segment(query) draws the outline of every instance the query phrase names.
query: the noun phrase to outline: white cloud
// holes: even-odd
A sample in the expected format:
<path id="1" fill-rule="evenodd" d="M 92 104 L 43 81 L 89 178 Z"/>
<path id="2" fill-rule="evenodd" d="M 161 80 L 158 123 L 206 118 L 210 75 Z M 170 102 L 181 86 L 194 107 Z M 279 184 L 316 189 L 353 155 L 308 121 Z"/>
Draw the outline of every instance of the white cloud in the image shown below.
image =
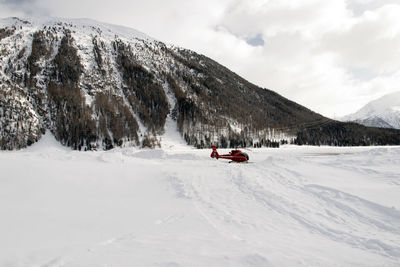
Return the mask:
<path id="1" fill-rule="evenodd" d="M 333 32 L 328 32 L 322 40 L 322 45 L 321 50 L 329 50 L 337 54 L 340 58 L 342 65 L 352 68 L 363 68 L 368 69 L 379 74 L 395 71 L 399 69 L 400 50 L 400 5 L 390 5 L 381 8 L 373 12 L 365 12 L 362 16 L 355 19 L 350 23 L 346 29 Z"/>
<path id="2" fill-rule="evenodd" d="M 46 9 L 38 8 L 37 4 L 37 0 L 0 0 L 0 16 L 5 17 L 15 16 L 38 15 L 48 15 Z"/>
<path id="3" fill-rule="evenodd" d="M 339 116 L 352 112 L 374 98 L 386 93 L 398 90 L 395 72 L 400 68 L 400 33 L 399 28 L 400 14 L 398 5 L 377 6 L 376 1 L 370 1 L 375 9 L 369 11 L 364 4 L 365 11 L 359 16 L 355 16 L 353 10 L 349 9 L 350 1 L 264 1 L 256 6 L 251 2 L 239 1 L 226 15 L 222 23 L 234 34 L 240 37 L 261 32 L 265 43 L 262 53 L 254 51 L 244 68 L 240 68 L 239 73 L 260 85 L 272 88 L 287 97 L 328 116 Z"/>
<path id="4" fill-rule="evenodd" d="M 367 102 L 384 94 L 400 90 L 397 86 L 400 82 L 400 64 L 400 5 L 397 0 L 337 0 L 333 1 L 317 0 L 201 0 L 174 0 L 166 1 L 156 0 L 140 1 L 116 0 L 112 1 L 98 0 L 77 0 L 61 1 L 53 0 L 19 1 L 0 0 L 0 15 L 10 14 L 15 15 L 22 13 L 40 14 L 47 13 L 52 16 L 67 17 L 86 17 L 117 24 L 133 27 L 163 41 L 176 44 L 204 54 L 216 60 L 259 86 L 272 89 L 293 100 L 327 116 L 342 115 L 353 112 Z M 29 9 L 17 10 L 18 5 Z"/>

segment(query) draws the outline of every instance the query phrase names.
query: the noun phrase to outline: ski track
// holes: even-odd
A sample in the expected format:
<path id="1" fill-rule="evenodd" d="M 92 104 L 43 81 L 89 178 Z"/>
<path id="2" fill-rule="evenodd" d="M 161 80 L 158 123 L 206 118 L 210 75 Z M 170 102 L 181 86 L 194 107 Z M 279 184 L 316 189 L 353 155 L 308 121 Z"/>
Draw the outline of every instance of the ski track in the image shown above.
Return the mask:
<path id="1" fill-rule="evenodd" d="M 35 253 L 30 252 L 25 256 L 4 266 L 130 266 L 134 263 L 144 266 L 400 266 L 400 217 L 399 204 L 388 196 L 394 196 L 400 191 L 400 148 L 304 148 L 290 147 L 279 149 L 248 150 L 252 161 L 248 164 L 228 164 L 224 161 L 210 159 L 208 150 L 185 149 L 181 143 L 174 144 L 174 130 L 172 126 L 164 133 L 170 149 L 143 150 L 117 149 L 112 151 L 80 153 L 56 146 L 52 140 L 50 147 L 37 145 L 25 151 L 0 153 L 1 162 L 31 162 L 60 165 L 66 162 L 77 169 L 78 178 L 56 178 L 58 185 L 68 191 L 64 192 L 51 185 L 52 179 L 45 179 L 44 187 L 53 191 L 55 204 L 69 193 L 70 179 L 84 187 L 76 192 L 77 201 L 97 202 L 100 196 L 106 199 L 99 205 L 83 203 L 82 213 L 91 208 L 101 221 L 92 220 L 85 223 L 68 215 L 61 214 L 76 225 L 90 223 L 87 233 L 94 233 L 95 237 L 90 235 L 73 245 L 60 245 L 64 249 L 43 248 Z M 5 165 L 1 165 L 9 175 L 0 181 L 6 187 L 13 179 L 23 179 L 8 171 Z M 35 195 L 34 178 L 40 179 L 38 172 L 32 176 L 25 188 L 31 187 L 28 199 Z M 134 179 L 125 173 L 138 171 L 141 175 Z M 0 198 L 5 198 L 11 187 L 6 191 L 0 191 Z M 62 208 L 77 205 L 60 202 Z M 95 166 L 101 169 L 91 171 L 87 168 Z M 7 209 L 0 204 L 0 213 Z M 109 223 L 116 224 L 110 228 L 105 228 Z M 109 212 L 106 217 L 100 214 L 105 211 Z M 109 180 L 108 175 L 113 173 L 113 178 Z M 39 210 L 41 215 L 47 209 Z M 51 222 L 49 228 L 54 231 Z M 22 195 L 15 191 L 17 197 Z"/>

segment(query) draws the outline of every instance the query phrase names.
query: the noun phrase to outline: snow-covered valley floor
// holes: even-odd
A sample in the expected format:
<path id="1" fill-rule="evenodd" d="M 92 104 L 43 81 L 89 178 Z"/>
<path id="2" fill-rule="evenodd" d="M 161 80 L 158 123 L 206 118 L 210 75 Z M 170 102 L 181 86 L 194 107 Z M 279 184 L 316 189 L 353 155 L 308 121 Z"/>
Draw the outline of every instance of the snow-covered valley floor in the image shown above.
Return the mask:
<path id="1" fill-rule="evenodd" d="M 239 164 L 209 158 L 211 150 L 200 150 L 170 145 L 166 148 L 153 150 L 119 149 L 103 152 L 76 152 L 58 145 L 48 133 L 40 142 L 25 150 L 0 153 L 0 266 L 396 266 L 400 266 L 400 147 L 382 147 L 350 148 L 285 146 L 278 149 L 247 149 L 251 163 Z"/>

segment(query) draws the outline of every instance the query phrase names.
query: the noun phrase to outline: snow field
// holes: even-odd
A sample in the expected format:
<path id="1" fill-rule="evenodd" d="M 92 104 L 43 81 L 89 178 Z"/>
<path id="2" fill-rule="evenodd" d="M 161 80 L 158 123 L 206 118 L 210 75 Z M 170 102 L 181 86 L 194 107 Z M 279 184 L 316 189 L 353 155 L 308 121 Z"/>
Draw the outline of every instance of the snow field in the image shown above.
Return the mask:
<path id="1" fill-rule="evenodd" d="M 127 148 L 96 152 L 76 152 L 60 146 L 49 133 L 37 143 L 24 151 L 0 152 L 0 266 L 400 266 L 400 147 L 380 147 L 350 148 L 285 146 L 279 149 L 247 149 L 251 163 L 239 164 L 209 158 L 210 150 L 195 150 L 176 142 L 171 128 L 164 137 L 166 144 L 162 149 L 146 150 Z M 221 149 L 220 154 L 230 151 Z"/>

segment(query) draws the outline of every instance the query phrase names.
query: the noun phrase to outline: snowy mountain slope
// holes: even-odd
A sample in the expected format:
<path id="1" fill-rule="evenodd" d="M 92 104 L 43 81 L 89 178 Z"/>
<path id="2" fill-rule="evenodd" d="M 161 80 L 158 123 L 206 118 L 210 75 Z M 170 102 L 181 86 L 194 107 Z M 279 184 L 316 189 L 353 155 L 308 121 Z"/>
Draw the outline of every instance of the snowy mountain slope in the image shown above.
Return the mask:
<path id="1" fill-rule="evenodd" d="M 392 93 L 384 96 L 376 100 L 372 101 L 355 113 L 344 117 L 340 120 L 345 121 L 354 121 L 367 126 L 379 127 L 400 129 L 400 91 L 398 92 Z"/>
<path id="2" fill-rule="evenodd" d="M 247 164 L 229 164 L 225 161 L 210 159 L 208 150 L 172 150 L 166 149 L 142 150 L 123 148 L 97 152 L 76 152 L 59 145 L 50 134 L 46 134 L 38 143 L 25 150 L 0 153 L 0 166 L 2 173 L 0 180 L 0 212 L 2 216 L 0 223 L 0 266 L 7 266 L 260 266 L 398 266 L 400 262 L 400 149 L 396 147 L 365 148 L 303 147 L 285 146 L 280 149 L 248 149 L 251 162 Z"/>
<path id="3" fill-rule="evenodd" d="M 128 146 L 140 144 L 154 146 L 160 142 L 155 138 L 163 133 L 167 113 L 174 114 L 174 118 L 187 142 L 191 144 L 210 142 L 213 138 L 219 143 L 217 130 L 228 138 L 229 126 L 226 119 L 220 118 L 214 105 L 209 107 L 200 102 L 199 96 L 206 97 L 204 92 L 211 81 L 199 64 L 207 65 L 206 58 L 192 62 L 190 58 L 197 54 L 171 46 L 167 46 L 137 31 L 122 27 L 84 19 L 75 20 L 67 19 L 43 18 L 24 19 L 10 18 L 2 20 L 1 48 L 5 54 L 0 63 L 2 67 L 1 82 L 23 90 L 28 95 L 40 120 L 40 130 L 50 129 L 62 143 L 77 149 L 108 148 L 121 145 Z M 1 147 L 22 147 L 39 139 L 41 135 L 23 126 L 22 136 L 26 141 L 16 145 L 6 144 Z M 268 125 L 264 125 L 257 131 L 257 138 L 273 138 Z M 73 118 L 67 114 L 71 109 L 83 115 L 78 118 Z M 277 138 L 285 137 L 284 133 L 277 131 Z M 13 138 L 4 133 L 4 142 Z M 167 101 L 167 94 L 172 95 L 173 101 Z M 69 129 L 77 129 L 77 133 L 71 134 Z M 229 118 L 237 124 L 237 118 Z M 229 78 L 231 83 L 239 82 Z M 14 136 L 20 134 L 15 130 Z M 114 120 L 122 115 L 119 121 Z"/>
<path id="4" fill-rule="evenodd" d="M 2 150 L 23 148 L 39 140 L 46 130 L 50 130 L 62 144 L 78 150 L 94 150 L 133 146 L 148 147 L 162 146 L 160 138 L 171 124 L 175 124 L 181 136 L 187 144 L 197 147 L 209 147 L 212 143 L 223 147 L 248 146 L 266 146 L 282 141 L 303 144 L 356 145 L 387 144 L 400 144 L 400 135 L 398 131 L 380 130 L 368 130 L 356 124 L 347 124 L 335 122 L 289 100 L 270 90 L 261 88 L 245 80 L 216 62 L 195 52 L 162 43 L 135 30 L 85 19 L 31 18 L 8 18 L 0 21 L 0 94 L 5 97 L 0 98 L 0 146 Z"/>

